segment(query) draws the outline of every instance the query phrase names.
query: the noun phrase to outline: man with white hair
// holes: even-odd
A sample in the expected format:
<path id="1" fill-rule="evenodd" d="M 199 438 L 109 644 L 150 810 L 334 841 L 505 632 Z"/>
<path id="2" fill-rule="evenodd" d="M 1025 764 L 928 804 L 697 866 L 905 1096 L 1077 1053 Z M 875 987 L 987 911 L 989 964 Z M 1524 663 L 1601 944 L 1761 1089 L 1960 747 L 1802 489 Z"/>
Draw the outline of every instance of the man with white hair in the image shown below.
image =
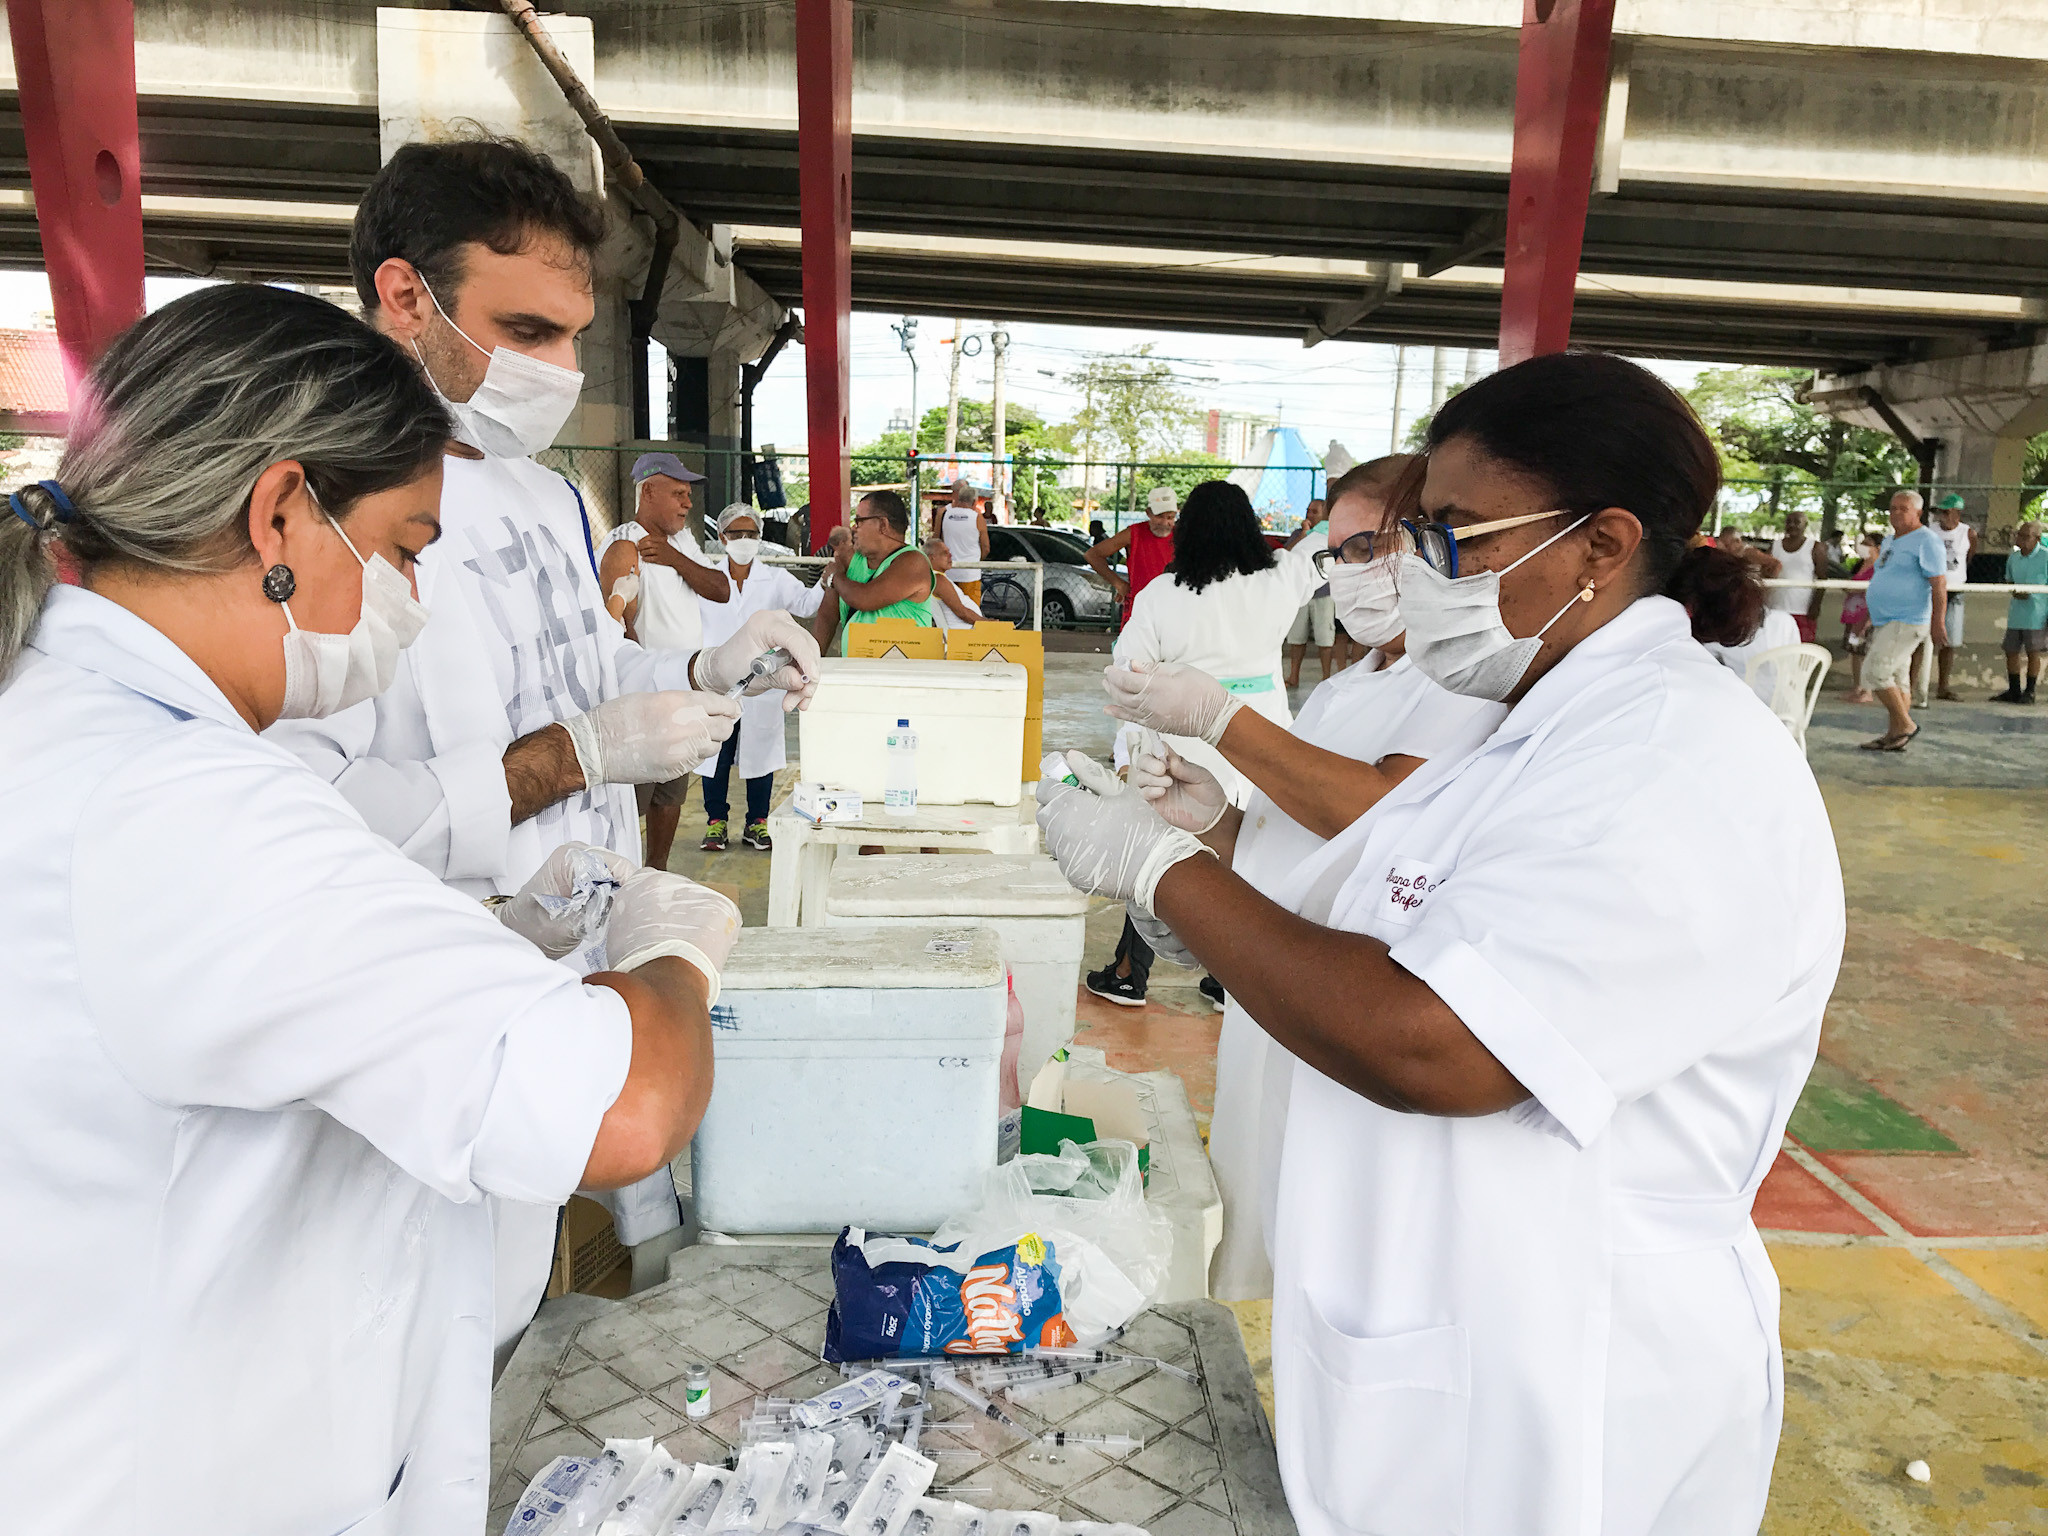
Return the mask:
<path id="1" fill-rule="evenodd" d="M 706 479 L 670 452 L 650 452 L 637 457 L 631 473 L 637 489 L 635 517 L 614 527 L 603 549 L 598 573 L 611 612 L 625 627 L 628 637 L 645 646 L 666 651 L 691 651 L 705 642 L 701 603 L 724 604 L 731 593 L 727 575 L 707 562 L 687 525 L 694 505 L 694 486 Z M 636 802 L 646 824 L 646 861 L 655 868 L 667 869 L 692 774 L 686 769 L 664 782 L 636 785 Z"/>
<path id="2" fill-rule="evenodd" d="M 969 479 L 961 476 L 951 486 L 949 503 L 936 510 L 933 519 L 933 534 L 945 544 L 954 564 L 973 565 L 988 558 L 989 538 L 987 525 L 979 514 L 977 490 Z M 974 578 L 959 580 L 956 584 L 977 606 L 980 602 L 982 582 L 978 571 Z"/>
<path id="3" fill-rule="evenodd" d="M 2007 692 L 1993 697 L 1993 701 L 2029 705 L 2036 701 L 2036 688 L 2043 670 L 2044 653 L 2048 653 L 2048 593 L 2014 593 L 2010 600 L 2003 646 L 2008 676 Z M 2048 586 L 2048 548 L 2042 545 L 2039 523 L 2029 520 L 2018 525 L 2014 549 L 2006 556 L 2005 581 L 2015 585 Z"/>
<path id="4" fill-rule="evenodd" d="M 1864 677 L 1888 712 L 1889 724 L 1884 734 L 1860 745 L 1866 750 L 1901 752 L 1920 731 L 1909 713 L 1914 652 L 1928 640 L 1932 620 L 1945 612 L 1948 559 L 1943 542 L 1922 523 L 1923 499 L 1916 491 L 1903 490 L 1893 495 L 1889 514 L 1894 532 L 1882 545 L 1865 597 L 1873 633 Z"/>

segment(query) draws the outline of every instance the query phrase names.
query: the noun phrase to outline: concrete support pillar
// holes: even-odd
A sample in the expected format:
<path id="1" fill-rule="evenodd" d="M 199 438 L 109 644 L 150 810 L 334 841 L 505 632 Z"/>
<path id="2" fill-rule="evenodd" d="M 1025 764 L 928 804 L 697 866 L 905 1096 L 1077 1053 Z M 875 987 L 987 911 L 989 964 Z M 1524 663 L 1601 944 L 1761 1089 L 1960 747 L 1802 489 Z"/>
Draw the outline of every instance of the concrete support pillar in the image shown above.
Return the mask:
<path id="1" fill-rule="evenodd" d="M 380 147 L 385 160 L 406 142 L 456 139 L 483 130 L 520 139 L 545 153 L 586 193 L 604 196 L 600 151 L 514 24 L 500 14 L 379 8 L 377 15 Z M 649 241 L 628 223 L 625 204 L 611 200 L 613 235 L 598 259 L 595 318 L 579 347 L 585 385 L 582 401 L 557 440 L 562 445 L 612 447 L 625 443 L 631 434 L 634 362 L 627 305 L 645 268 Z M 575 468 L 595 528 L 607 529 L 627 506 L 629 455 L 614 453 Z M 550 37 L 582 79 L 596 79 L 592 23 L 587 18 L 553 15 L 542 18 Z"/>

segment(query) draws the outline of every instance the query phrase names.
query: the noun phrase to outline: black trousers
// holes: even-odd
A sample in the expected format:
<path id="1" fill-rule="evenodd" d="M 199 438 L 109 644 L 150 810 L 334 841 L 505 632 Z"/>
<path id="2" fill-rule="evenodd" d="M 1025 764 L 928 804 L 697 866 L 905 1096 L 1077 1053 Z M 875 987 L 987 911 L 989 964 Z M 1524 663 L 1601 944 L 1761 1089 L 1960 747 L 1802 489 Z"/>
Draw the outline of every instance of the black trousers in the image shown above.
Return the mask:
<path id="1" fill-rule="evenodd" d="M 1152 949 L 1127 914 L 1112 967 L 1128 958 L 1130 976 L 1141 988 L 1147 984 L 1155 956 Z"/>

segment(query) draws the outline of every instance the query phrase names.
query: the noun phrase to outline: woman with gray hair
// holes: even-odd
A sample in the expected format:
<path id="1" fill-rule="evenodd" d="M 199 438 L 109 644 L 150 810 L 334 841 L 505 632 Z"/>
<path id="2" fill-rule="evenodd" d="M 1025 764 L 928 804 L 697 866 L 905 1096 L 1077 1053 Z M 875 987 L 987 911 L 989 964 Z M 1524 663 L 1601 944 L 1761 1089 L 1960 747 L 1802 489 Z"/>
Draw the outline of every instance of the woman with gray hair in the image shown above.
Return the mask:
<path id="1" fill-rule="evenodd" d="M 15 1252 L 80 1255 L 62 1267 L 10 1264 L 0 1282 L 0 1481 L 36 1490 L 13 1522 L 40 1531 L 445 1531 L 479 1529 L 485 1517 L 494 1296 L 491 1197 L 539 1202 L 644 1178 L 686 1144 L 709 1096 L 709 1006 L 739 919 L 728 901 L 678 878 L 600 859 L 614 971 L 581 980 L 537 950 L 539 894 L 571 895 L 578 850 L 553 861 L 499 922 L 373 835 L 335 790 L 258 732 L 281 716 L 320 717 L 380 691 L 423 620 L 411 573 L 436 536 L 447 415 L 397 346 L 319 299 L 265 286 L 219 286 L 171 303 L 118 338 L 87 380 L 57 477 L 12 495 L 0 525 L 0 864 L 0 986 L 10 1026 L 0 1032 L 0 1199 Z M 91 1445 L 94 1475 L 51 1479 L 38 1470 L 74 1462 Z"/>

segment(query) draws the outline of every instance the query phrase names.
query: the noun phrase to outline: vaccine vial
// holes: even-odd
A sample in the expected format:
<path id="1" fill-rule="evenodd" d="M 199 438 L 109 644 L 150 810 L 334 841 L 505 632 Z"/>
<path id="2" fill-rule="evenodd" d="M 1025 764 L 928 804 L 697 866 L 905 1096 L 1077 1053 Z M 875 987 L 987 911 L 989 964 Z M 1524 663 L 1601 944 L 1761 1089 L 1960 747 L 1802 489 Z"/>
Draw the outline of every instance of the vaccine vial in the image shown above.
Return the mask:
<path id="1" fill-rule="evenodd" d="M 711 1385 L 709 1367 L 699 1362 L 688 1366 L 685 1382 L 685 1415 L 692 1420 L 700 1420 L 708 1417 L 711 1411 Z"/>

